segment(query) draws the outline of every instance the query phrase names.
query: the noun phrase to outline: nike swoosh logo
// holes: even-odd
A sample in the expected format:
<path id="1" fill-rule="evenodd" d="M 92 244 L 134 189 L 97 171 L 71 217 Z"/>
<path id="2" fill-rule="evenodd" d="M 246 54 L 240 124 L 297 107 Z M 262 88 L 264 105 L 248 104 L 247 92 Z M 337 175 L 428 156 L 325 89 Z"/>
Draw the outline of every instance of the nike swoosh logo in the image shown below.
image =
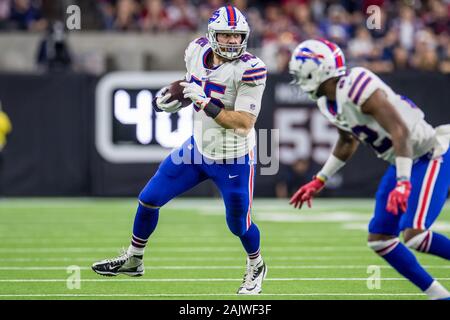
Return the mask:
<path id="1" fill-rule="evenodd" d="M 229 179 L 232 179 L 237 177 L 240 175 L 232 175 L 234 176 L 230 175 L 229 174 Z"/>
<path id="2" fill-rule="evenodd" d="M 259 64 L 259 62 L 256 63 L 251 65 L 252 68 Z"/>

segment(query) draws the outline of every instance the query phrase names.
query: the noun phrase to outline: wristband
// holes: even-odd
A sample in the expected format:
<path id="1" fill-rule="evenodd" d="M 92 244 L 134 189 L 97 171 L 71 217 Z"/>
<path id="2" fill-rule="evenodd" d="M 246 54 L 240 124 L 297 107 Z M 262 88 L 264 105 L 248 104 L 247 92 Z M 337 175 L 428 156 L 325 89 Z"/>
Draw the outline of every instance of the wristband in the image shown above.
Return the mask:
<path id="1" fill-rule="evenodd" d="M 203 108 L 204 111 L 207 116 L 213 118 L 211 119 L 215 119 L 222 110 L 221 108 L 210 102 Z"/>
<path id="2" fill-rule="evenodd" d="M 327 180 L 327 178 L 321 175 L 319 174 L 321 173 L 318 174 L 314 177 L 312 178 L 317 179 L 323 183 L 325 183 Z"/>
<path id="3" fill-rule="evenodd" d="M 345 162 L 336 157 L 332 154 L 330 156 L 320 171 L 316 176 L 321 180 L 325 182 L 330 178 L 345 165 Z"/>
<path id="4" fill-rule="evenodd" d="M 395 158 L 396 170 L 396 174 L 397 180 L 402 181 L 409 181 L 410 179 L 412 167 L 413 162 L 411 158 L 405 157 L 397 157 Z"/>

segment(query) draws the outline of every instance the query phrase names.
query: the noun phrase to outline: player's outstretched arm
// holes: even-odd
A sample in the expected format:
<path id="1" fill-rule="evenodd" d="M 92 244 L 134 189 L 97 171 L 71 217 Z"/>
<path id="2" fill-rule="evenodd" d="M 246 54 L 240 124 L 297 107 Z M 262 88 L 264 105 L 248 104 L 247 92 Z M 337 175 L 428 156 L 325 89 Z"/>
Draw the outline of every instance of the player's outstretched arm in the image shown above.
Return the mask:
<path id="1" fill-rule="evenodd" d="M 291 197 L 290 202 L 295 208 L 301 209 L 304 202 L 307 202 L 308 207 L 311 208 L 313 197 L 321 191 L 325 186 L 326 181 L 344 166 L 347 160 L 350 159 L 357 149 L 359 145 L 359 141 L 354 138 L 351 134 L 342 130 L 338 129 L 339 137 L 331 155 L 317 175 L 313 179 L 313 180 L 305 185 L 300 187 L 295 194 Z"/>
<path id="2" fill-rule="evenodd" d="M 372 115 L 379 124 L 390 134 L 396 158 L 397 183 L 396 187 L 389 195 L 386 210 L 397 216 L 399 207 L 401 211 L 405 212 L 407 208 L 407 203 L 411 189 L 410 179 L 412 166 L 412 147 L 409 130 L 401 117 L 392 104 L 387 99 L 386 95 L 382 90 L 378 89 L 372 94 L 362 106 L 361 109 L 364 113 Z"/>

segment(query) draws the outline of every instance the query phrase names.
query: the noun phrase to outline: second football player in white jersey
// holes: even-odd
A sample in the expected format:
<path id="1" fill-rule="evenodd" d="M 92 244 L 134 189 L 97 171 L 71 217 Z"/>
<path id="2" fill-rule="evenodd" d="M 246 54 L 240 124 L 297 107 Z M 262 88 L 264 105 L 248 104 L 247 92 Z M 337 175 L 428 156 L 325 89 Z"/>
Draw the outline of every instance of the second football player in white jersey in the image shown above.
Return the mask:
<path id="1" fill-rule="evenodd" d="M 341 168 L 356 150 L 360 142 L 369 145 L 378 156 L 391 164 L 381 181 L 376 196 L 375 212 L 369 226 L 368 245 L 394 268 L 423 291 L 432 299 L 450 299 L 450 293 L 426 271 L 422 267 L 409 249 L 413 249 L 450 260 L 450 240 L 445 236 L 430 229 L 445 204 L 450 184 L 450 152 L 449 148 L 450 124 L 434 128 L 424 120 L 424 113 L 409 99 L 396 93 L 377 76 L 367 69 L 358 67 L 346 71 L 344 56 L 337 45 L 324 39 L 303 41 L 295 50 L 290 61 L 290 71 L 295 78 L 295 82 L 316 101 L 320 110 L 326 118 L 338 128 L 339 138 L 329 159 L 311 182 L 301 187 L 291 198 L 291 204 L 300 208 L 305 201 L 310 207 L 312 199 L 325 185 L 327 180 Z M 405 245 L 400 242 L 398 236 L 403 233 Z"/>
<path id="2" fill-rule="evenodd" d="M 255 123 L 260 110 L 267 72 L 265 65 L 260 59 L 246 51 L 250 30 L 245 18 L 239 10 L 229 5 L 216 10 L 209 21 L 207 37 L 194 40 L 185 51 L 186 72 L 186 82 L 182 83 L 184 96 L 192 100 L 195 111 L 193 136 L 189 139 L 162 162 L 158 170 L 139 195 L 139 203 L 134 223 L 132 239 L 128 251 L 116 258 L 95 263 L 92 268 L 96 272 L 103 275 L 111 275 L 124 274 L 134 276 L 144 275 L 143 254 L 149 238 L 157 226 L 160 208 L 172 199 L 207 179 L 212 180 L 221 192 L 226 210 L 226 222 L 231 232 L 239 238 L 247 254 L 247 269 L 242 283 L 238 290 L 238 294 L 257 294 L 261 292 L 263 280 L 268 270 L 260 254 L 260 231 L 251 218 L 255 171 Z M 162 112 L 177 112 L 181 107 L 181 103 L 176 100 L 170 101 L 171 95 L 167 90 L 162 90 L 162 94 L 157 100 L 156 110 Z"/>

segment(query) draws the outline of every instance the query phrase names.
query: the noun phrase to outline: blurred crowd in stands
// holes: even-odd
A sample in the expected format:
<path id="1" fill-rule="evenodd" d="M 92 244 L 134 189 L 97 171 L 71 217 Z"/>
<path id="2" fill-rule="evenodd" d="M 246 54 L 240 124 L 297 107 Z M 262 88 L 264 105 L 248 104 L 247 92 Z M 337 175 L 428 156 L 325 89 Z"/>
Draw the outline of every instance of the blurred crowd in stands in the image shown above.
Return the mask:
<path id="1" fill-rule="evenodd" d="M 14 30 L 43 31 L 48 29 L 52 18 L 47 13 L 54 12 L 55 3 L 60 2 L 64 5 L 79 4 L 82 9 L 87 6 L 89 10 L 83 10 L 83 30 L 103 30 L 111 32 L 122 32 L 131 31 L 148 33 L 169 32 L 197 32 L 202 35 L 206 30 L 209 17 L 216 8 L 229 3 L 237 7 L 246 15 L 251 27 L 250 48 L 256 49 L 271 71 L 276 72 L 286 72 L 291 50 L 302 40 L 314 37 L 324 37 L 339 44 L 345 53 L 348 65 L 363 65 L 377 72 L 389 72 L 393 70 L 414 69 L 450 73 L 450 0 L 304 0 L 257 1 L 245 0 L 235 0 L 231 1 L 217 0 L 85 0 L 72 1 L 60 0 L 0 0 L 0 31 Z M 371 6 L 378 6 L 379 10 L 374 12 L 380 16 L 371 16 Z M 367 23 L 368 19 L 378 25 L 371 29 Z"/>

